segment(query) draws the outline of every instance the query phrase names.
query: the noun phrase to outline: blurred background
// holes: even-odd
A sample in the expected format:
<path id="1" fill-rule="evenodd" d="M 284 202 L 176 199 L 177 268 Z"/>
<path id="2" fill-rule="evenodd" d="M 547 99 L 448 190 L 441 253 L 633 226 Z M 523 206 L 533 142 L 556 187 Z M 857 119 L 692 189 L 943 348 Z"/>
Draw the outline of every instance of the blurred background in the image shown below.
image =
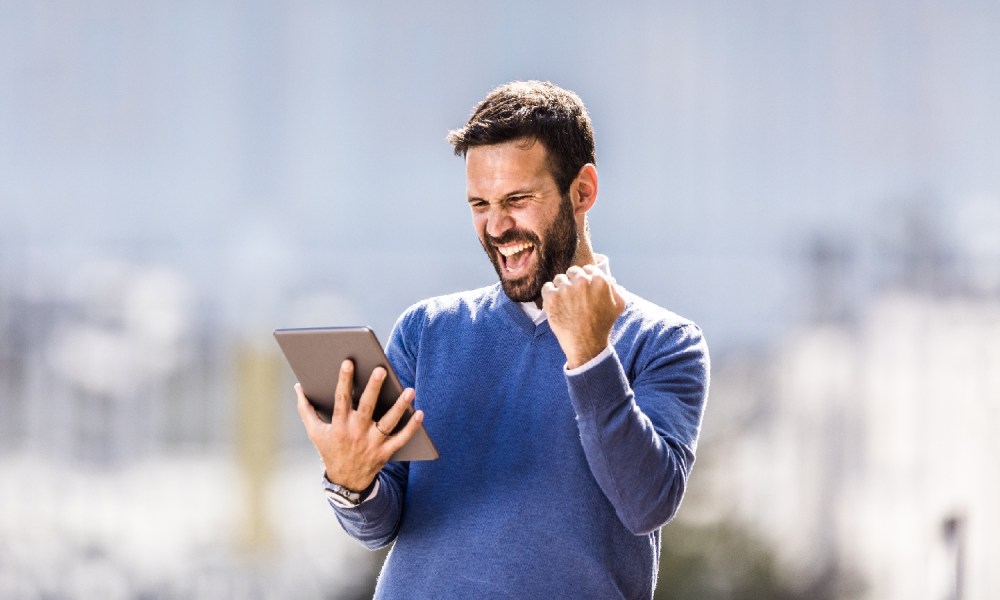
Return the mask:
<path id="1" fill-rule="evenodd" d="M 321 466 L 295 415 L 291 375 L 270 335 L 274 327 L 368 323 L 384 341 L 398 313 L 423 297 L 490 284 L 496 277 L 476 242 L 464 198 L 464 167 L 444 140 L 491 88 L 513 79 L 548 79 L 582 95 L 597 131 L 601 196 L 590 217 L 594 241 L 624 286 L 701 324 L 713 352 L 713 386 L 691 488 L 677 519 L 665 529 L 658 598 L 987 599 L 1000 597 L 1000 110 L 1000 5 L 990 1 L 695 2 L 463 2 L 0 0 L 0 599 L 368 598 L 383 554 L 364 551 L 341 532 L 319 488 Z"/>

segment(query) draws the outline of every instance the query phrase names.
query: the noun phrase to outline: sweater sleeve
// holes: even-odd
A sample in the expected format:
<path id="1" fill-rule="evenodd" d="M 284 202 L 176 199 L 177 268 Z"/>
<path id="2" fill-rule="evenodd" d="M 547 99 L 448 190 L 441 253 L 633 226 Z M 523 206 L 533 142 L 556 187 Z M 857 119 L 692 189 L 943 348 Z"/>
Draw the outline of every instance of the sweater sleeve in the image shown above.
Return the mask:
<path id="1" fill-rule="evenodd" d="M 709 366 L 707 348 L 699 329 L 693 325 L 683 325 L 659 334 L 644 343 L 650 356 L 636 362 L 631 383 L 614 348 L 607 357 L 583 372 L 567 376 L 570 397 L 575 409 L 584 452 L 593 475 L 624 525 L 634 534 L 643 535 L 655 531 L 671 519 L 679 508 L 695 457 L 695 450 L 709 384 Z"/>
<path id="2" fill-rule="evenodd" d="M 356 507 L 350 508 L 341 507 L 330 502 L 343 529 L 352 537 L 371 550 L 379 549 L 393 542 L 398 532 L 407 472 L 409 463 L 389 462 L 379 474 L 379 491 L 374 497 Z"/>
<path id="3" fill-rule="evenodd" d="M 398 533 L 403 510 L 409 470 L 409 462 L 389 462 L 379 473 L 379 491 L 374 497 L 356 507 L 346 508 L 330 503 L 343 529 L 352 537 L 368 548 L 374 550 L 388 545 L 394 541 Z M 415 379 L 415 351 L 407 345 L 404 333 L 408 313 L 401 317 L 392 331 L 386 350 L 387 356 L 403 387 L 413 387 Z"/>

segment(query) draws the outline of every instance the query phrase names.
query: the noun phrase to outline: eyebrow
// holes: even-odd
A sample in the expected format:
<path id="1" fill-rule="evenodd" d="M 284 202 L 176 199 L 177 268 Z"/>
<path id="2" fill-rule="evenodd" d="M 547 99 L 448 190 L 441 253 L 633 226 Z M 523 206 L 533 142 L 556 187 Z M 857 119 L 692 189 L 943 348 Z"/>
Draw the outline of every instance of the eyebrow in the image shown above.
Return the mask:
<path id="1" fill-rule="evenodd" d="M 520 196 L 526 196 L 535 195 L 537 192 L 526 189 L 517 189 L 519 190 L 514 190 L 503 195 L 500 199 L 501 201 Z M 479 197 L 468 197 L 467 202 L 471 203 L 473 202 L 486 201 L 486 199 Z"/>

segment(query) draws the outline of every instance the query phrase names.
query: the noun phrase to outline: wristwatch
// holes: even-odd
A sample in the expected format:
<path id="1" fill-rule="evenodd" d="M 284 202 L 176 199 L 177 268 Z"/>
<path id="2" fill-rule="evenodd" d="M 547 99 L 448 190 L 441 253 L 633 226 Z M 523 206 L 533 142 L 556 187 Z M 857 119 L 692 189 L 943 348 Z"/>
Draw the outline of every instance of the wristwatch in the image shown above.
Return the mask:
<path id="1" fill-rule="evenodd" d="M 331 503 L 344 508 L 352 508 L 356 507 L 373 495 L 378 487 L 379 480 L 377 476 L 370 485 L 365 489 L 359 492 L 353 491 L 341 485 L 331 482 L 324 472 L 323 479 L 324 492 Z"/>

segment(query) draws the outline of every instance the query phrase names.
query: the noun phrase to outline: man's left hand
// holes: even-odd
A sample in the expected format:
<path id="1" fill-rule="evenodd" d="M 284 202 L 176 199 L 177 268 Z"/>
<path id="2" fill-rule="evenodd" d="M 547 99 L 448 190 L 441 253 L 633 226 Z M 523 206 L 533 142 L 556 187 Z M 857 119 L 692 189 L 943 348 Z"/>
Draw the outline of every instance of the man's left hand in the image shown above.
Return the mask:
<path id="1" fill-rule="evenodd" d="M 615 321 L 624 309 L 625 302 L 607 276 L 594 265 L 571 266 L 565 274 L 560 274 L 542 287 L 543 304 L 550 326 L 567 358 L 567 369 L 581 366 L 604 350 L 610 342 L 610 333 Z"/>

